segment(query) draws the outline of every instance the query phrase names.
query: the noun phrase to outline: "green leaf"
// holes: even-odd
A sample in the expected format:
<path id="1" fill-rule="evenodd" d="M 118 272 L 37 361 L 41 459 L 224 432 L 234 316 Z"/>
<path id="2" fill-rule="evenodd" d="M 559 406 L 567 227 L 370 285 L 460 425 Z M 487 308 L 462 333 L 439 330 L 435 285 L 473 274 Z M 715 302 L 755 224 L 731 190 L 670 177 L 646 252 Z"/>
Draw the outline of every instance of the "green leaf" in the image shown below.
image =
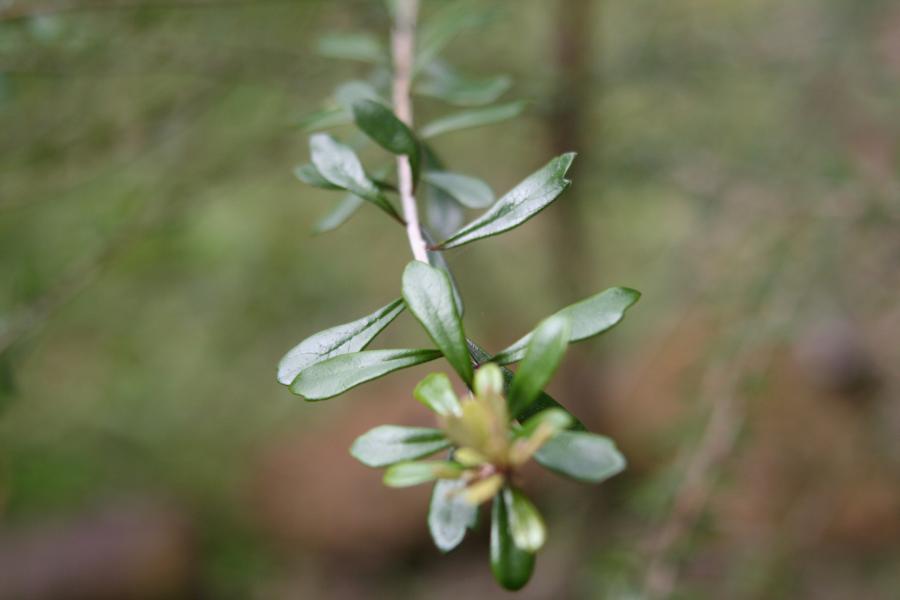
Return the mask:
<path id="1" fill-rule="evenodd" d="M 444 64 L 433 62 L 426 70 L 426 75 L 415 87 L 414 91 L 419 95 L 436 98 L 450 104 L 458 106 L 481 106 L 494 102 L 511 87 L 512 81 L 510 77 L 504 75 L 478 80 L 464 78 Z"/>
<path id="2" fill-rule="evenodd" d="M 405 349 L 401 350 L 371 350 L 339 355 L 317 363 L 300 372 L 291 385 L 291 391 L 310 401 L 324 400 L 340 394 L 356 386 L 398 370 L 430 361 L 442 356 L 440 351 L 427 349 Z"/>
<path id="3" fill-rule="evenodd" d="M 457 310 L 450 281 L 446 273 L 442 270 L 419 261 L 411 261 L 404 270 L 402 282 L 403 296 L 409 308 L 450 363 L 468 385 L 472 384 L 473 370 L 467 347 L 462 323 Z"/>
<path id="4" fill-rule="evenodd" d="M 575 157 L 575 153 L 567 153 L 555 158 L 542 168 L 528 177 L 496 202 L 488 211 L 437 246 L 442 249 L 454 248 L 479 239 L 499 234 L 524 223 L 546 207 L 566 189 L 571 182 L 564 177 Z"/>
<path id="5" fill-rule="evenodd" d="M 370 63 L 386 62 L 387 57 L 386 52 L 378 39 L 371 35 L 354 33 L 355 34 L 327 34 L 318 40 L 316 50 L 320 55 L 331 58 L 352 60 Z"/>
<path id="6" fill-rule="evenodd" d="M 305 339 L 289 351 L 281 360 L 278 366 L 278 381 L 285 385 L 290 385 L 301 371 L 316 363 L 338 355 L 356 352 L 363 349 L 389 324 L 406 308 L 402 299 L 397 299 L 369 315 L 354 321 L 327 329 Z"/>
<path id="7" fill-rule="evenodd" d="M 428 226 L 439 236 L 446 237 L 458 230 L 465 220 L 464 209 L 454 198 L 437 187 L 428 184 L 425 188 L 425 206 Z"/>
<path id="8" fill-rule="evenodd" d="M 354 103 L 352 107 L 355 122 L 360 129 L 381 147 L 396 155 L 405 155 L 409 157 L 413 173 L 414 182 L 418 179 L 420 156 L 419 146 L 414 135 L 407 125 L 397 118 L 391 109 L 378 102 L 365 99 Z"/>
<path id="9" fill-rule="evenodd" d="M 319 133 L 310 137 L 310 147 L 312 163 L 325 180 L 362 198 L 374 204 L 398 221 L 403 222 L 401 218 L 394 207 L 381 193 L 376 185 L 366 174 L 361 163 L 353 150 L 348 146 L 341 144 L 328 135 Z"/>
<path id="10" fill-rule="evenodd" d="M 339 190 L 343 188 L 332 183 L 323 177 L 316 167 L 312 164 L 305 164 L 295 167 L 293 172 L 296 178 L 302 182 L 313 187 L 330 190 Z"/>
<path id="11" fill-rule="evenodd" d="M 322 218 L 315 224 L 312 230 L 314 234 L 320 234 L 336 229 L 345 223 L 359 208 L 364 202 L 364 200 L 352 194 L 347 194 Z"/>
<path id="12" fill-rule="evenodd" d="M 428 171 L 423 176 L 424 180 L 449 195 L 464 206 L 475 209 L 487 208 L 494 203 L 495 199 L 494 193 L 488 184 L 477 178 L 455 173 L 443 171 Z"/>
<path id="13" fill-rule="evenodd" d="M 555 315 L 544 320 L 534 331 L 523 359 L 511 382 L 508 395 L 511 414 L 517 414 L 536 400 L 543 388 L 547 385 L 559 366 L 568 344 L 571 325 L 566 317 Z"/>
<path id="14" fill-rule="evenodd" d="M 351 447 L 350 454 L 364 464 L 371 467 L 384 467 L 399 462 L 422 458 L 449 447 L 450 443 L 441 430 L 432 428 L 408 427 L 389 425 L 384 425 L 375 428 L 357 438 Z"/>
<path id="15" fill-rule="evenodd" d="M 512 591 L 519 590 L 527 584 L 533 572 L 535 560 L 535 554 L 518 548 L 512 536 L 509 512 L 505 503 L 500 494 L 494 497 L 492 508 L 492 518 L 490 542 L 490 554 L 491 570 L 497 582 L 506 589 Z"/>
<path id="16" fill-rule="evenodd" d="M 533 457 L 542 465 L 561 474 L 580 481 L 598 483 L 619 473 L 626 467 L 626 461 L 611 439 L 600 435 L 584 432 L 564 431 L 559 433 L 544 444 Z"/>
<path id="17" fill-rule="evenodd" d="M 629 288 L 614 287 L 558 311 L 555 315 L 564 316 L 570 321 L 572 329 L 570 343 L 583 340 L 600 334 L 612 328 L 622 320 L 627 309 L 637 302 L 641 295 L 638 291 Z M 491 359 L 501 364 L 508 364 L 521 360 L 532 335 L 529 333 Z"/>
<path id="18" fill-rule="evenodd" d="M 488 125 L 514 118 L 523 112 L 526 103 L 523 101 L 516 101 L 505 104 L 464 111 L 442 117 L 422 127 L 419 135 L 424 139 L 432 138 L 446 133 Z"/>
<path id="19" fill-rule="evenodd" d="M 543 425 L 553 431 L 558 432 L 567 429 L 573 425 L 574 419 L 566 410 L 559 408 L 548 408 L 536 414 L 525 421 L 517 432 L 517 436 L 527 438 L 534 434 L 537 429 Z"/>
<path id="20" fill-rule="evenodd" d="M 451 285 L 458 314 L 461 318 L 464 314 L 464 304 L 456 282 L 447 262 L 443 252 L 429 250 L 427 253 L 429 264 L 444 271 Z M 434 244 L 434 240 L 426 229 L 422 229 L 423 237 L 426 243 L 430 246 Z"/>
<path id="21" fill-rule="evenodd" d="M 418 384 L 414 391 L 414 397 L 420 402 L 441 416 L 460 415 L 461 411 L 460 403 L 448 377 L 442 373 L 434 373 L 429 375 Z"/>
<path id="22" fill-rule="evenodd" d="M 353 121 L 353 108 L 356 103 L 365 100 L 381 102 L 382 98 L 374 86 L 370 83 L 366 81 L 356 80 L 352 80 L 343 83 L 336 88 L 334 94 L 334 100 L 336 104 L 342 108 L 347 118 L 347 122 Z"/>
<path id="23" fill-rule="evenodd" d="M 586 431 L 584 424 L 561 404 L 544 392 L 542 392 L 534 402 L 529 406 L 524 408 L 517 414 L 511 415 L 516 419 L 524 421 L 545 410 L 555 408 L 563 410 L 569 414 L 573 420 L 572 429 Z M 476 364 L 481 365 L 491 361 L 491 356 L 487 353 L 477 344 L 471 340 L 467 339 L 467 344 L 469 348 L 469 352 Z M 513 372 L 503 366 L 502 371 L 507 386 L 514 376 Z"/>
<path id="24" fill-rule="evenodd" d="M 514 543 L 520 550 L 533 553 L 538 551 L 544 544 L 546 540 L 546 528 L 543 520 L 539 512 L 530 500 L 518 490 L 506 486 L 502 493 L 509 521 L 509 531 Z"/>
<path id="25" fill-rule="evenodd" d="M 328 107 L 316 111 L 305 116 L 300 119 L 293 125 L 303 131 L 308 132 L 344 125 L 352 122 L 352 118 L 349 113 L 340 107 Z"/>
<path id="26" fill-rule="evenodd" d="M 456 479 L 463 473 L 463 468 L 458 464 L 451 461 L 426 461 L 414 462 L 403 462 L 392 465 L 384 472 L 383 483 L 390 487 L 410 487 L 438 479 Z"/>
<path id="27" fill-rule="evenodd" d="M 415 61 L 415 68 L 419 70 L 432 62 L 439 53 L 462 31 L 484 25 L 489 21 L 492 11 L 475 2 L 452 2 L 444 4 L 444 8 L 430 19 L 423 23 L 418 36 Z"/>
<path id="28" fill-rule="evenodd" d="M 466 482 L 461 479 L 441 479 L 436 482 L 433 491 L 429 508 L 428 523 L 430 532 L 436 546 L 441 552 L 448 552 L 460 544 L 464 538 L 467 528 L 474 527 L 477 519 L 478 507 L 466 501 L 461 493 L 466 488 Z"/>

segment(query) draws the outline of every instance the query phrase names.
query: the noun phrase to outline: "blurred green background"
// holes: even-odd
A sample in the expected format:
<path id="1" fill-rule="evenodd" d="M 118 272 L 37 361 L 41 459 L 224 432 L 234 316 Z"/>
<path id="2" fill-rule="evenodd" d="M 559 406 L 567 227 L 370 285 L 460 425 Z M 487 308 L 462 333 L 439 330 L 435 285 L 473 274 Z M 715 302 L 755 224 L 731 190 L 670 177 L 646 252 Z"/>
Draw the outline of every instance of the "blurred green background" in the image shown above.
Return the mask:
<path id="1" fill-rule="evenodd" d="M 900 117 L 900 7 L 888 0 L 483 0 L 492 19 L 452 41 L 443 55 L 472 76 L 510 73 L 516 84 L 505 97 L 530 100 L 526 117 L 435 140 L 450 169 L 485 178 L 499 195 L 562 150 L 579 150 L 571 191 L 518 231 L 447 253 L 467 303 L 466 329 L 491 350 L 501 349 L 558 307 L 615 284 L 636 287 L 645 295 L 616 331 L 572 348 L 551 392 L 597 431 L 615 437 L 631 463 L 628 472 L 599 487 L 577 486 L 535 473 L 532 482 L 552 533 L 525 598 L 896 599 L 900 594 Z M 364 76 L 367 66 L 318 56 L 315 41 L 326 32 L 371 32 L 386 40 L 389 20 L 382 2 L 355 0 L 13 1 L 0 4 L 0 536 L 0 599 L 89 598 L 505 598 L 490 580 L 484 531 L 445 558 L 431 546 L 424 520 L 428 490 L 384 490 L 377 474 L 346 454 L 352 438 L 381 422 L 428 424 L 430 415 L 410 398 L 413 384 L 439 364 L 402 372 L 327 403 L 307 405 L 275 382 L 275 365 L 287 348 L 319 329 L 356 318 L 395 298 L 409 253 L 401 230 L 368 205 L 334 234 L 310 236 L 310 228 L 340 196 L 301 185 L 290 170 L 308 159 L 306 135 L 295 126 L 344 80 Z M 405 314 L 375 343 L 378 348 L 427 342 Z M 437 100 L 416 99 L 419 122 L 449 111 Z M 426 21 L 446 1 L 423 0 Z"/>

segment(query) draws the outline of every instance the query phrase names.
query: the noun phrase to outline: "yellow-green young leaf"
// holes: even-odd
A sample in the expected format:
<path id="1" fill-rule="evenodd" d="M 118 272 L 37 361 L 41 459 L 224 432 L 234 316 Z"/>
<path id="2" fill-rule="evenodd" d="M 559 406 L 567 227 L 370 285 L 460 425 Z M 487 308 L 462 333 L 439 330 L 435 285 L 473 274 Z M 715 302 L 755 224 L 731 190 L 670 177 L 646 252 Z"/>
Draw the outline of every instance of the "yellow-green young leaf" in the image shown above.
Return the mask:
<path id="1" fill-rule="evenodd" d="M 492 518 L 490 542 L 490 559 L 492 573 L 499 584 L 506 589 L 514 591 L 522 588 L 529 580 L 533 572 L 535 560 L 534 553 L 523 550 L 516 545 L 511 534 L 508 509 L 500 494 L 494 497 L 492 509 Z"/>
<path id="2" fill-rule="evenodd" d="M 489 207 L 495 200 L 494 194 L 489 185 L 480 179 L 465 175 L 444 171 L 427 171 L 423 177 L 426 182 L 443 191 L 464 206 L 475 209 L 483 209 Z"/>
<path id="3" fill-rule="evenodd" d="M 479 127 L 511 119 L 522 113 L 526 103 L 522 101 L 516 101 L 505 104 L 468 110 L 442 117 L 423 126 L 419 135 L 424 139 L 429 139 L 446 133 Z"/>
<path id="4" fill-rule="evenodd" d="M 433 360 L 441 356 L 440 351 L 427 349 L 404 349 L 402 350 L 371 350 L 339 355 L 317 363 L 301 371 L 294 380 L 290 388 L 292 392 L 310 401 L 324 400 L 340 394 L 356 386 L 398 370 Z"/>
<path id="5" fill-rule="evenodd" d="M 402 281 L 403 296 L 410 310 L 457 372 L 468 385 L 472 384 L 473 370 L 466 343 L 462 322 L 458 313 L 449 279 L 444 271 L 419 261 L 411 261 L 404 270 Z"/>
<path id="6" fill-rule="evenodd" d="M 507 487 L 502 492 L 508 516 L 510 534 L 516 546 L 520 549 L 527 552 L 537 552 L 544 544 L 546 540 L 546 527 L 540 514 L 531 501 L 518 490 Z"/>
<path id="7" fill-rule="evenodd" d="M 501 368 L 491 362 L 480 366 L 476 371 L 473 389 L 474 393 L 479 397 L 498 396 L 503 396 L 505 382 Z"/>
<path id="8" fill-rule="evenodd" d="M 312 230 L 312 234 L 319 234 L 334 230 L 342 225 L 351 218 L 364 202 L 364 200 L 352 194 L 347 194 L 323 217 L 315 224 Z"/>
<path id="9" fill-rule="evenodd" d="M 418 180 L 419 161 L 420 153 L 418 144 L 411 130 L 400 119 L 396 117 L 392 110 L 380 103 L 369 99 L 364 99 L 353 103 L 352 110 L 356 124 L 363 132 L 380 146 L 392 153 L 398 155 L 405 155 L 409 157 L 414 176 L 414 180 Z"/>
<path id="10" fill-rule="evenodd" d="M 429 375 L 418 384 L 414 391 L 414 397 L 423 404 L 441 416 L 454 415 L 461 415 L 460 403 L 448 377 L 442 373 L 434 373 Z"/>
<path id="11" fill-rule="evenodd" d="M 442 249 L 451 249 L 487 237 L 499 234 L 522 224 L 542 210 L 560 195 L 571 183 L 564 177 L 575 157 L 575 153 L 568 153 L 555 158 L 542 168 L 528 177 L 500 199 L 484 214 L 438 245 Z"/>
<path id="12" fill-rule="evenodd" d="M 311 160 L 318 172 L 325 180 L 338 187 L 346 190 L 376 205 L 396 220 L 403 221 L 391 203 L 382 195 L 377 186 L 366 174 L 360 161 L 355 153 L 350 147 L 340 143 L 327 134 L 319 133 L 310 137 Z"/>
<path id="13" fill-rule="evenodd" d="M 564 431 L 554 436 L 539 449 L 534 456 L 539 463 L 551 470 L 577 480 L 592 483 L 598 483 L 619 473 L 626 467 L 626 460 L 617 449 L 613 441 L 603 436 L 586 432 Z"/>
<path id="14" fill-rule="evenodd" d="M 516 414 L 512 415 L 515 419 L 522 421 L 526 420 L 542 411 L 552 408 L 557 408 L 565 411 L 570 415 L 573 420 L 572 430 L 586 431 L 585 426 L 561 404 L 544 392 L 543 391 L 531 405 L 524 408 Z M 491 356 L 484 351 L 480 346 L 468 338 L 467 342 L 471 356 L 477 364 L 483 364 L 491 360 Z M 513 372 L 503 366 L 501 369 L 507 386 L 513 377 Z"/>
<path id="15" fill-rule="evenodd" d="M 554 314 L 567 317 L 571 324 L 570 342 L 580 341 L 608 331 L 622 320 L 627 309 L 637 302 L 641 295 L 638 291 L 629 288 L 614 287 L 571 305 Z M 529 333 L 491 359 L 501 364 L 509 364 L 522 359 L 526 348 L 533 334 Z"/>
<path id="16" fill-rule="evenodd" d="M 567 347 L 570 331 L 570 325 L 567 318 L 560 316 L 551 316 L 538 325 L 530 340 L 524 357 L 510 384 L 508 398 L 511 414 L 517 414 L 536 400 L 544 387 L 548 384 L 559 365 Z"/>
<path id="17" fill-rule="evenodd" d="M 390 487 L 410 487 L 438 479 L 456 479 L 462 474 L 463 470 L 461 466 L 451 461 L 434 461 L 414 462 L 403 462 L 392 465 L 385 472 L 383 479 L 384 484 Z"/>
<path id="18" fill-rule="evenodd" d="M 425 457 L 445 448 L 449 447 L 450 443 L 441 431 L 433 428 L 407 427 L 391 425 L 384 425 L 375 428 L 357 438 L 351 447 L 350 454 L 364 464 L 373 467 L 384 467 L 398 462 L 412 460 Z"/>
<path id="19" fill-rule="evenodd" d="M 302 370 L 316 363 L 337 355 L 355 352 L 362 350 L 405 309 L 403 299 L 397 299 L 371 314 L 354 321 L 327 329 L 305 339 L 289 351 L 279 362 L 277 377 L 279 382 L 289 386 Z"/>
<path id="20" fill-rule="evenodd" d="M 448 552 L 461 543 L 464 538 L 467 529 L 475 526 L 478 508 L 467 502 L 461 494 L 467 483 L 461 479 L 441 479 L 436 482 L 433 491 L 429 508 L 428 523 L 430 532 L 436 546 L 441 552 Z"/>
<path id="21" fill-rule="evenodd" d="M 568 412 L 561 408 L 548 408 L 536 414 L 524 422 L 517 433 L 517 437 L 530 437 L 540 428 L 545 428 L 555 432 L 562 431 L 569 428 L 574 423 L 574 419 Z"/>
<path id="22" fill-rule="evenodd" d="M 387 55 L 379 39 L 367 34 L 354 33 L 356 34 L 328 34 L 319 39 L 316 49 L 319 54 L 326 57 L 372 63 L 386 62 Z"/>

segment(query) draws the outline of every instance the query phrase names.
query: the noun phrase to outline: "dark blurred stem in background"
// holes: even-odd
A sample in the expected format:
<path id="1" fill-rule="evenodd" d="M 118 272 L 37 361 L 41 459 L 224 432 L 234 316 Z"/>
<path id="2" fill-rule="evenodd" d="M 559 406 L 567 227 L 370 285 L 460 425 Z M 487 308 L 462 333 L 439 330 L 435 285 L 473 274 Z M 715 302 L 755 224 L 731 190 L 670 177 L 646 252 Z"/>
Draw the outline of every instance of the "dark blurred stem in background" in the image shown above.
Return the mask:
<path id="1" fill-rule="evenodd" d="M 582 137 L 587 125 L 585 121 L 591 90 L 592 24 L 596 0 L 557 0 L 554 45 L 555 77 L 547 118 L 548 140 L 554 155 L 575 150 L 579 155 L 570 174 L 571 179 L 578 182 L 580 169 L 591 159 L 586 153 L 588 146 Z M 554 217 L 552 221 L 554 242 L 554 266 L 558 278 L 557 285 L 563 304 L 592 291 L 585 282 L 581 259 L 585 256 L 584 230 L 580 225 L 579 212 L 581 202 L 580 189 L 576 183 L 550 213 Z"/>

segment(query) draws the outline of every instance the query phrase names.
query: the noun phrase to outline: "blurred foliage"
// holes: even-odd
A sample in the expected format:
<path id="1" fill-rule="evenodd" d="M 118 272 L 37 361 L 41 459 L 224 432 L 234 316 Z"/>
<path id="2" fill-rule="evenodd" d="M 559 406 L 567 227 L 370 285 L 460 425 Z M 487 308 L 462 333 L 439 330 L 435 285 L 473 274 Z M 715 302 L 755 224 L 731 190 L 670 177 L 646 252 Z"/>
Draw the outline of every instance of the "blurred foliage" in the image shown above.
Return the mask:
<path id="1" fill-rule="evenodd" d="M 709 512 L 677 546 L 679 598 L 891 598 L 898 588 L 898 378 L 898 219 L 900 12 L 890 0 L 709 1 L 597 0 L 593 8 L 589 98 L 575 192 L 583 258 L 547 252 L 552 218 L 449 256 L 466 296 L 468 327 L 495 352 L 545 315 L 569 303 L 551 282 L 568 259 L 590 289 L 626 284 L 646 293 L 640 310 L 593 349 L 578 347 L 590 380 L 581 409 L 599 428 L 620 438 L 634 471 L 608 494 L 584 496 L 564 487 L 550 494 L 548 519 L 567 521 L 548 542 L 546 568 L 535 573 L 534 596 L 638 598 L 646 574 L 645 547 L 668 512 L 682 473 L 671 459 L 701 441 L 715 390 L 741 394 L 744 418 Z M 445 573 L 414 552 L 394 550 L 389 564 L 328 575 L 328 553 L 311 540 L 287 547 L 259 523 L 254 494 L 265 457 L 292 435 L 329 435 L 353 407 L 388 402 L 428 371 L 414 369 L 397 387 L 377 385 L 311 411 L 278 386 L 272 366 L 297 339 L 391 300 L 409 251 L 388 219 L 354 219 L 329 237 L 308 235 L 335 197 L 297 184 L 290 170 L 308 160 L 305 136 L 293 125 L 360 67 L 314 54 L 322 32 L 383 32 L 388 19 L 380 2 L 225 2 L 200 7 L 148 2 L 137 8 L 89 8 L 0 21 L 0 430 L 0 520 L 4 528 L 25 528 L 132 495 L 170 498 L 187 509 L 198 529 L 201 579 L 212 597 L 303 597 L 335 585 L 334 596 L 354 596 L 347 577 L 389 596 L 444 597 L 478 589 L 464 551 Z M 436 141 L 457 171 L 476 174 L 502 193 L 548 155 L 545 124 L 557 75 L 552 59 L 556 2 L 491 0 L 498 12 L 482 29 L 453 41 L 448 51 L 467 73 L 509 73 L 515 83 L 511 96 L 532 99 L 525 118 Z M 402 316 L 383 343 L 421 337 L 411 319 Z M 417 121 L 429 122 L 444 109 L 434 100 L 417 104 Z M 871 380 L 858 395 L 834 392 L 824 384 Z"/>

